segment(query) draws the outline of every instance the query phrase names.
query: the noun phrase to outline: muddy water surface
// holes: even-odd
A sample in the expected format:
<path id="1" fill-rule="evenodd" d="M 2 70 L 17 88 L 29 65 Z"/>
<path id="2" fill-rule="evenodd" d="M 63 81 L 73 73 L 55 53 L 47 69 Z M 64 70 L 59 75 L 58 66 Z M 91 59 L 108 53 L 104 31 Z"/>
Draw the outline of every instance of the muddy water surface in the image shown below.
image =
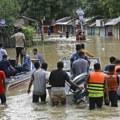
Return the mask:
<path id="1" fill-rule="evenodd" d="M 28 96 L 27 92 L 28 84 L 26 84 L 16 89 L 7 92 L 7 106 L 3 107 L 4 106 L 0 106 L 0 120 L 111 120 L 119 120 L 120 118 L 120 101 L 119 103 L 119 107 L 117 108 L 113 108 L 105 106 L 104 105 L 102 109 L 98 109 L 91 111 L 88 110 L 88 105 L 85 106 L 87 107 L 82 108 L 79 106 L 66 104 L 68 105 L 61 107 L 60 106 L 56 107 L 51 107 L 49 103 L 49 98 L 47 98 L 48 103 L 44 104 L 41 103 L 37 104 L 33 104 L 32 101 L 32 94 L 31 92 Z M 98 37 L 88 37 L 87 41 L 84 42 L 87 50 L 96 55 L 94 56 L 100 57 L 101 61 L 102 67 L 109 63 L 109 58 L 110 56 L 114 56 L 118 58 L 120 58 L 120 40 L 117 40 L 113 38 L 108 38 L 100 37 L 96 36 Z M 56 68 L 56 64 L 58 60 L 64 57 L 69 57 L 75 50 L 75 43 L 74 41 L 70 42 L 66 42 L 59 41 L 59 42 L 50 44 L 48 43 L 43 45 L 35 46 L 30 48 L 29 47 L 27 51 L 30 55 L 32 59 L 33 57 L 32 49 L 36 46 L 39 50 L 39 52 L 43 54 L 45 61 L 49 64 L 48 69 L 48 70 L 52 70 Z M 6 50 L 8 51 L 8 53 L 11 58 L 15 57 L 15 50 L 14 48 L 10 48 Z"/>

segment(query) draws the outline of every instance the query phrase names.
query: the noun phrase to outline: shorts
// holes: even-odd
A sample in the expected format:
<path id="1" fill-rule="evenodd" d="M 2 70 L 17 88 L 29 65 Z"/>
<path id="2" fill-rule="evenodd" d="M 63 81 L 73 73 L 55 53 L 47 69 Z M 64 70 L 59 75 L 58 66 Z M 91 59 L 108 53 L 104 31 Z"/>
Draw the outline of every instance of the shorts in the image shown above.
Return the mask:
<path id="1" fill-rule="evenodd" d="M 40 95 L 34 95 L 33 93 L 33 102 L 32 100 L 33 104 L 35 102 L 39 102 L 39 98 L 41 98 L 41 101 L 44 102 L 46 101 L 46 94 Z"/>
<path id="2" fill-rule="evenodd" d="M 0 93 L 1 104 L 6 104 L 6 98 L 5 93 L 1 94 Z"/>
<path id="3" fill-rule="evenodd" d="M 23 47 L 16 47 L 16 57 L 19 57 L 19 54 L 22 58 L 21 50 L 22 52 Z"/>
<path id="4" fill-rule="evenodd" d="M 63 87 L 52 87 L 51 90 L 51 96 L 52 100 L 57 101 L 61 100 L 65 100 L 66 99 L 65 88 Z"/>

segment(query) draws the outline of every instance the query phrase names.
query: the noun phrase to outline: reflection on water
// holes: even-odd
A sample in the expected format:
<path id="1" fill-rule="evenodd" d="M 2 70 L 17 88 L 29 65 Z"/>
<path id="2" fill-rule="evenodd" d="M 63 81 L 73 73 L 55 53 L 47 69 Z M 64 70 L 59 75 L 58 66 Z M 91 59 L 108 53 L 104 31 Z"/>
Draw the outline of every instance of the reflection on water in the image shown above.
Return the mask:
<path id="1" fill-rule="evenodd" d="M 23 120 L 21 119 L 28 120 L 82 120 L 80 119 L 87 120 L 110 120 L 108 119 L 114 120 L 118 120 L 120 117 L 120 108 L 113 108 L 105 106 L 100 110 L 100 109 L 95 110 L 91 111 L 88 110 L 88 105 L 84 108 L 74 105 L 68 105 L 60 107 L 50 107 L 49 102 L 45 104 L 40 104 L 42 103 L 37 104 L 33 104 L 32 101 L 32 94 L 31 92 L 28 96 L 27 92 L 28 84 L 27 84 L 20 87 L 19 88 L 8 92 L 7 95 L 7 105 L 6 107 L 0 106 L 0 120 Z M 120 41 L 115 39 L 100 37 L 89 37 L 86 42 L 85 40 L 84 42 L 87 50 L 91 52 L 101 59 L 101 63 L 103 67 L 107 64 L 109 63 L 109 57 L 114 55 L 115 56 L 119 58 L 120 58 L 119 54 L 120 48 Z M 32 47 L 27 50 L 31 57 L 32 59 L 33 57 L 32 48 L 37 47 L 39 51 L 43 55 L 46 62 L 48 62 L 48 70 L 52 70 L 56 68 L 56 64 L 58 60 L 64 57 L 69 57 L 75 50 L 75 42 L 63 42 L 59 41 L 58 43 L 54 44 L 46 44 Z M 7 50 L 10 57 L 15 57 L 15 50 L 14 48 L 10 49 L 11 48 L 7 49 Z M 120 103 L 119 101 L 119 105 L 120 107 Z"/>

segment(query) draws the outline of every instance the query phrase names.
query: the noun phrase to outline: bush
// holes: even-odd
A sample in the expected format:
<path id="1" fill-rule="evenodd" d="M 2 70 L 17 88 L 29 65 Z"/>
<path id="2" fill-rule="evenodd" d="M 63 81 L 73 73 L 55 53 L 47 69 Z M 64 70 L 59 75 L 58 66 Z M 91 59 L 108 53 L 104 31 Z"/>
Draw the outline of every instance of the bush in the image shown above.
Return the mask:
<path id="1" fill-rule="evenodd" d="M 33 36 L 35 32 L 35 29 L 33 27 L 29 26 L 23 26 L 22 28 L 24 35 L 25 33 L 26 46 L 27 47 L 28 47 L 32 46 L 33 40 Z"/>

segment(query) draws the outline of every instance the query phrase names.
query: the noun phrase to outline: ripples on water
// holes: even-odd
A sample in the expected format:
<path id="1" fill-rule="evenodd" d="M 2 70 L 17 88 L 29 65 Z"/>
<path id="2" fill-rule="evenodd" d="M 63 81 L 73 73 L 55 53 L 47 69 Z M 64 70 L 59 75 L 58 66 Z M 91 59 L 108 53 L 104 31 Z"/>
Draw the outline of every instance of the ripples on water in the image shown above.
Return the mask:
<path id="1" fill-rule="evenodd" d="M 68 105 L 60 107 L 61 106 L 55 107 L 51 107 L 49 103 L 49 99 L 48 98 L 48 103 L 44 104 L 38 103 L 40 104 L 33 104 L 32 101 L 32 93 L 28 95 L 26 92 L 28 87 L 28 84 L 25 85 L 15 90 L 13 90 L 7 93 L 7 105 L 6 107 L 0 106 L 0 120 L 111 120 L 119 120 L 120 118 L 120 108 L 114 108 L 105 106 L 104 105 L 102 109 L 98 109 L 90 111 L 88 109 L 88 105 L 84 108 L 74 105 Z M 84 42 L 87 50 L 90 51 L 97 56 L 101 58 L 101 62 L 103 66 L 104 66 L 109 63 L 109 57 L 113 55 L 119 58 L 120 58 L 120 53 L 119 55 L 120 47 L 120 41 L 108 38 L 101 37 L 90 37 Z M 58 60 L 64 57 L 70 57 L 71 55 L 75 50 L 75 41 L 67 42 L 60 41 L 55 44 L 47 44 L 36 46 L 39 50 L 39 52 L 43 54 L 45 61 L 47 61 L 49 65 L 48 70 L 52 70 L 56 68 L 56 64 Z M 15 49 L 7 49 L 8 53 L 11 57 L 15 57 Z M 28 52 L 33 59 L 32 49 L 35 47 L 30 47 L 32 48 L 28 48 Z M 119 105 L 120 107 L 120 103 L 119 101 Z"/>

